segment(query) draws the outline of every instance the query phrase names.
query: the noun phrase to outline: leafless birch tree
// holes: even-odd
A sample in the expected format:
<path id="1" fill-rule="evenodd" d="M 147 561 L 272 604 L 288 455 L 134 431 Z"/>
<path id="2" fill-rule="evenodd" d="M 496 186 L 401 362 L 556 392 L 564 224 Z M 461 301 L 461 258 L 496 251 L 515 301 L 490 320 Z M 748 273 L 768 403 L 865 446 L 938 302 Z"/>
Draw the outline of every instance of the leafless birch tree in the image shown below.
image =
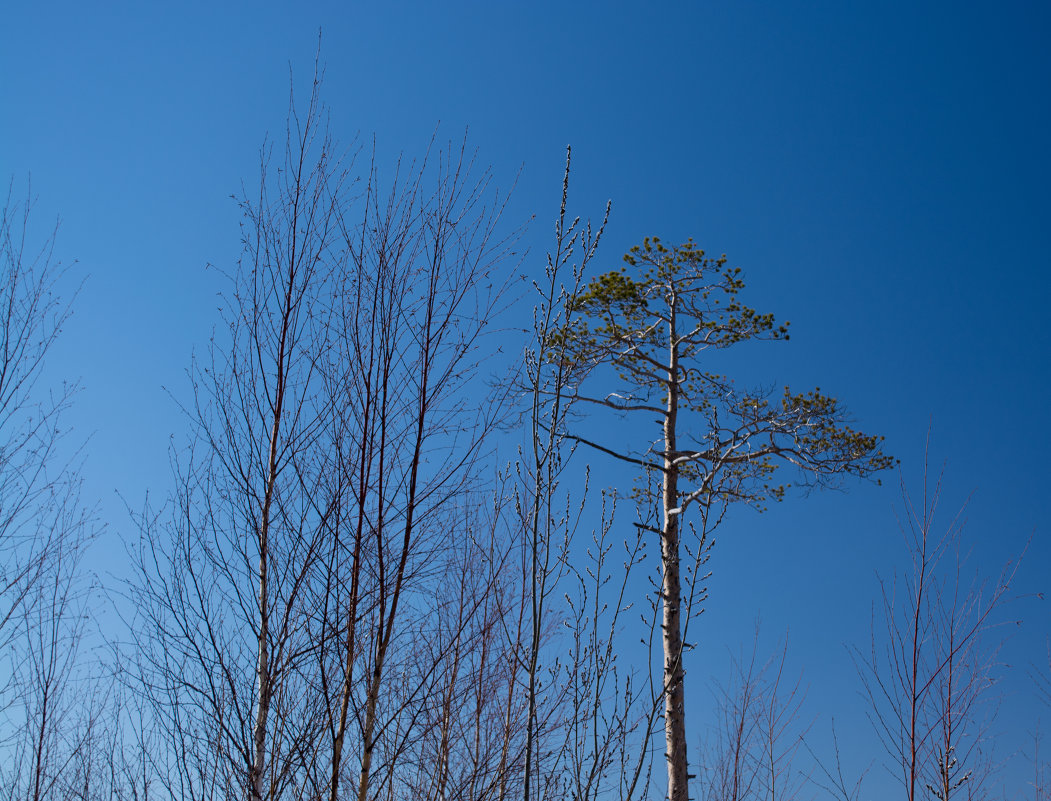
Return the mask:
<path id="1" fill-rule="evenodd" d="M 328 797 L 334 801 L 343 781 L 348 740 L 359 750 L 353 795 L 361 801 L 398 790 L 397 765 L 408 765 L 427 741 L 428 721 L 451 738 L 449 717 L 433 720 L 426 710 L 435 692 L 458 693 L 466 676 L 460 671 L 478 655 L 469 635 L 491 629 L 502 554 L 493 543 L 496 525 L 469 511 L 472 506 L 486 503 L 479 472 L 485 461 L 484 439 L 498 418 L 501 401 L 494 395 L 484 402 L 481 346 L 500 289 L 499 265 L 508 253 L 495 232 L 503 201 L 493 192 L 488 171 L 476 172 L 469 152 L 464 147 L 441 149 L 419 164 L 403 165 L 388 192 L 381 192 L 375 168 L 366 183 L 363 218 L 343 227 L 345 254 L 333 306 L 337 310 L 330 354 L 328 390 L 335 413 L 331 471 L 337 478 L 324 574 L 324 609 L 319 645 L 321 680 L 331 704 L 325 714 L 330 739 Z M 472 556 L 485 581 L 467 576 Z M 449 780 L 448 766 L 433 777 L 439 787 Z M 452 743 L 437 746 L 445 761 Z"/>
<path id="2" fill-rule="evenodd" d="M 135 591 L 140 609 L 140 671 L 167 747 L 156 756 L 158 772 L 172 797 L 199 799 L 241 797 L 255 801 L 298 795 L 318 731 L 305 666 L 309 658 L 309 580 L 322 551 L 332 510 L 320 505 L 329 476 L 319 473 L 316 449 L 329 413 L 321 385 L 328 310 L 324 291 L 335 264 L 341 210 L 348 189 L 346 170 L 325 130 L 316 79 L 305 109 L 291 108 L 279 167 L 271 165 L 271 145 L 263 147 L 258 196 L 243 198 L 243 254 L 224 299 L 223 326 L 214 336 L 206 359 L 191 368 L 195 395 L 186 415 L 196 431 L 190 448 L 176 458 L 177 491 L 163 515 L 144 516 L 139 559 L 141 574 Z"/>
<path id="3" fill-rule="evenodd" d="M 100 677 L 85 658 L 85 616 L 93 588 L 81 565 L 84 552 L 95 533 L 91 516 L 80 501 L 76 445 L 66 441 L 61 417 L 77 388 L 68 381 L 57 387 L 44 387 L 45 364 L 69 316 L 75 288 L 63 299 L 65 269 L 54 257 L 56 229 L 41 234 L 33 217 L 33 199 L 13 201 L 13 183 L 0 217 L 0 789 L 3 799 L 90 798 L 99 789 L 92 773 L 95 741 L 101 736 L 104 695 Z"/>
<path id="4" fill-rule="evenodd" d="M 990 638 L 998 610 L 1003 606 L 1018 563 L 1010 563 L 992 580 L 982 579 L 976 571 L 968 571 L 962 536 L 963 508 L 939 535 L 934 526 L 940 495 L 940 480 L 930 484 L 926 475 L 919 503 L 902 485 L 904 515 L 901 521 L 910 566 L 891 581 L 881 580 L 882 599 L 874 612 L 871 644 L 867 652 L 854 652 L 871 710 L 871 719 L 909 801 L 929 795 L 942 801 L 962 796 L 972 800 L 986 797 L 984 784 L 993 767 L 987 733 L 995 699 L 991 689 L 1000 644 Z"/>
<path id="5" fill-rule="evenodd" d="M 54 258 L 56 228 L 39 241 L 32 213 L 33 198 L 15 202 L 13 181 L 0 217 L 0 394 L 0 648 L 6 649 L 17 630 L 36 584 L 49 579 L 54 560 L 69 553 L 71 531 L 60 515 L 69 508 L 65 501 L 75 489 L 75 477 L 69 470 L 70 454 L 59 452 L 62 433 L 60 414 L 68 407 L 77 386 L 67 382 L 57 388 L 42 388 L 40 379 L 47 358 L 71 312 L 70 300 L 63 300 L 60 285 L 66 270 Z"/>
<path id="6" fill-rule="evenodd" d="M 759 629 L 757 625 L 751 652 L 747 657 L 733 657 L 731 666 L 732 676 L 720 689 L 716 702 L 716 726 L 705 749 L 701 772 L 706 790 L 703 796 L 711 801 L 745 801 L 749 799 L 765 799 L 769 801 L 790 801 L 800 795 L 804 776 L 793 762 L 808 728 L 800 718 L 804 696 L 800 678 L 793 680 L 786 676 L 787 641 L 777 654 L 763 662 L 758 661 Z"/>
<path id="7" fill-rule="evenodd" d="M 169 749 L 157 758 L 170 795 L 181 798 L 312 799 L 417 797 L 427 753 L 451 761 L 454 738 L 464 739 L 449 715 L 469 691 L 478 696 L 502 655 L 485 651 L 505 603 L 500 575 L 507 550 L 494 541 L 496 526 L 472 511 L 490 492 L 481 481 L 486 436 L 499 416 L 502 400 L 485 385 L 483 340 L 499 293 L 507 242 L 496 234 L 504 201 L 466 147 L 432 147 L 425 158 L 383 172 L 374 159 L 356 184 L 325 128 L 317 78 L 305 109 L 292 104 L 281 166 L 275 169 L 264 149 L 259 195 L 244 200 L 244 252 L 224 305 L 225 328 L 213 340 L 207 361 L 194 364 L 193 442 L 174 464 L 179 488 L 163 515 L 144 516 L 138 586 L 145 649 L 139 662 L 144 686 Z M 438 798 L 455 779 L 448 764 L 430 778 Z M 448 714 L 441 716 L 433 703 L 445 693 Z M 489 726 L 493 711 L 487 706 L 476 718 Z"/>

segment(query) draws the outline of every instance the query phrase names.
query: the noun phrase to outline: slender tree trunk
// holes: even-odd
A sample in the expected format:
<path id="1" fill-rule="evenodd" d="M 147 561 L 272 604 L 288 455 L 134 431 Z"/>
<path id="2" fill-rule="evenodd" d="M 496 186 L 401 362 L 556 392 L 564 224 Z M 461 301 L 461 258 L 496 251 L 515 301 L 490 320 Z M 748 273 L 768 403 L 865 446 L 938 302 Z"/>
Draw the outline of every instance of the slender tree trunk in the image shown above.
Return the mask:
<path id="1" fill-rule="evenodd" d="M 269 657 L 269 577 L 271 509 L 277 484 L 279 442 L 286 387 L 286 363 L 289 333 L 295 300 L 297 230 L 298 212 L 298 182 L 297 194 L 293 208 L 292 242 L 281 322 L 281 327 L 276 364 L 277 370 L 273 403 L 272 423 L 268 445 L 267 478 L 258 535 L 259 541 L 258 590 L 259 615 L 256 714 L 253 735 L 253 760 L 250 771 L 251 801 L 263 801 L 263 778 L 266 761 L 266 737 L 271 699 L 273 695 L 273 680 Z"/>
<path id="2" fill-rule="evenodd" d="M 364 491 L 360 496 L 359 517 L 352 559 L 352 586 L 345 619 L 347 628 L 342 694 L 339 717 L 333 747 L 329 792 L 329 801 L 338 801 L 338 790 L 343 748 L 346 731 L 351 698 L 354 663 L 356 655 L 356 628 L 358 611 L 360 566 L 361 562 L 361 547 L 363 536 L 363 514 L 360 510 L 364 507 Z"/>
<path id="3" fill-rule="evenodd" d="M 432 271 L 421 350 L 419 366 L 420 385 L 417 414 L 414 449 L 411 459 L 406 496 L 405 518 L 400 553 L 392 588 L 389 613 L 386 606 L 383 568 L 380 562 L 380 607 L 376 632 L 377 640 L 374 665 L 366 703 L 362 761 L 357 800 L 367 801 L 370 781 L 371 767 L 376 741 L 377 710 L 385 663 L 393 633 L 400 599 L 404 584 L 411 542 L 414 531 L 419 475 L 426 432 L 427 416 L 431 401 L 429 390 L 431 362 L 435 345 L 433 337 L 435 292 L 434 288 L 435 272 Z M 383 556 L 383 527 L 381 521 L 377 528 L 377 554 Z M 382 391 L 384 409 L 387 405 L 388 389 L 388 377 L 384 376 Z M 381 442 L 387 437 L 385 425 L 381 433 Z M 384 497 L 381 483 L 379 497 Z M 385 452 L 381 443 L 380 452 Z"/>
<path id="4" fill-rule="evenodd" d="M 269 661 L 269 577 L 268 573 L 270 512 L 276 480 L 277 442 L 280 431 L 280 420 L 283 384 L 281 372 L 279 373 L 278 390 L 268 455 L 268 478 L 261 518 L 259 534 L 258 595 L 260 619 L 258 637 L 256 718 L 253 734 L 253 759 L 250 778 L 252 801 L 261 801 L 263 794 L 262 788 L 266 754 L 266 735 L 272 691 L 272 679 Z"/>
<path id="5" fill-rule="evenodd" d="M 680 561 L 679 557 L 680 513 L 678 507 L 678 471 L 674 460 L 679 392 L 678 346 L 676 340 L 675 307 L 674 298 L 670 304 L 669 337 L 668 390 L 664 429 L 664 474 L 662 490 L 662 501 L 664 518 L 661 539 L 663 579 L 663 622 L 666 753 L 668 772 L 668 801 L 687 801 L 689 797 L 684 708 L 684 697 L 680 608 L 681 598 Z"/>
<path id="6" fill-rule="evenodd" d="M 919 770 L 919 753 L 922 734 L 918 730 L 921 699 L 920 660 L 923 638 L 922 627 L 928 562 L 927 551 L 927 522 L 925 518 L 923 528 L 921 550 L 919 556 L 919 574 L 916 584 L 913 614 L 911 644 L 911 663 L 909 677 L 910 707 L 909 712 L 909 721 L 907 795 L 908 801 L 916 801 L 916 787 Z M 924 510 L 925 516 L 927 507 L 925 499 Z"/>
<path id="7" fill-rule="evenodd" d="M 357 654 L 357 630 L 363 543 L 366 525 L 366 507 L 371 477 L 371 444 L 373 417 L 373 394 L 372 384 L 375 353 L 370 352 L 363 394 L 365 399 L 355 501 L 357 508 L 357 515 L 354 544 L 351 559 L 351 588 L 345 616 L 346 637 L 339 717 L 333 742 L 329 794 L 329 801 L 338 801 L 339 778 L 342 766 L 343 750 L 353 689 L 353 678 L 355 661 Z"/>
<path id="8" fill-rule="evenodd" d="M 262 784 L 266 753 L 265 741 L 271 694 L 271 680 L 268 645 L 269 629 L 269 618 L 267 605 L 268 587 L 268 574 L 266 544 L 266 522 L 262 527 L 259 571 L 260 626 L 258 636 L 256 719 L 253 732 L 253 760 L 250 773 L 251 797 L 253 801 L 262 801 Z"/>

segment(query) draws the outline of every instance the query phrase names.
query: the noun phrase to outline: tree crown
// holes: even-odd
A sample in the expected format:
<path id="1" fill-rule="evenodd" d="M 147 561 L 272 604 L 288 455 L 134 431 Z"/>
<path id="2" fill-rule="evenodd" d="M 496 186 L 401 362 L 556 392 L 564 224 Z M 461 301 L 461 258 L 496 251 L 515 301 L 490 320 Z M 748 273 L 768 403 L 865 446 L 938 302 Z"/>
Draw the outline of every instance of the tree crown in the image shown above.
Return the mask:
<path id="1" fill-rule="evenodd" d="M 700 355 L 709 348 L 722 349 L 749 340 L 788 340 L 788 325 L 741 302 L 739 296 L 745 285 L 740 268 L 727 266 L 726 256 L 710 257 L 691 240 L 671 248 L 652 236 L 625 254 L 625 266 L 598 276 L 568 300 L 568 322 L 550 338 L 550 354 L 570 363 L 577 385 L 576 400 L 600 404 L 623 413 L 642 411 L 655 414 L 666 429 L 672 420 L 673 432 L 664 431 L 663 446 L 651 443 L 641 455 L 636 448 L 628 460 L 661 471 L 673 470 L 692 486 L 681 493 L 686 503 L 708 492 L 759 505 L 767 499 L 781 500 L 786 486 L 769 481 L 779 464 L 790 463 L 799 468 L 803 485 L 832 483 L 839 474 L 869 476 L 896 463 L 881 451 L 883 438 L 854 430 L 841 403 L 817 389 L 795 394 L 787 386 L 779 399 L 766 390 L 740 391 L 729 377 L 703 369 Z M 581 393 L 581 386 L 599 383 L 593 370 L 603 365 L 611 366 L 620 383 L 606 394 L 593 396 Z"/>

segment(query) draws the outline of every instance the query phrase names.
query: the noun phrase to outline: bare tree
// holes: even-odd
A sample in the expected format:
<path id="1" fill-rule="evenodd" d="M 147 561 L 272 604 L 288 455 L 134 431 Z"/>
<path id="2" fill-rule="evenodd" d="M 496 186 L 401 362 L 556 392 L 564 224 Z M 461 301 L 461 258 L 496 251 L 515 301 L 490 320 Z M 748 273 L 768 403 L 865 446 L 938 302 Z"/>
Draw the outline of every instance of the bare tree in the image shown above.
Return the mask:
<path id="1" fill-rule="evenodd" d="M 514 640 L 525 704 L 524 751 L 520 782 L 522 798 L 596 799 L 612 793 L 629 800 L 645 790 L 654 724 L 659 706 L 622 647 L 626 613 L 633 607 L 627 591 L 634 570 L 643 562 L 644 544 L 641 527 L 622 538 L 615 536 L 616 494 L 603 491 L 596 509 L 597 523 L 587 527 L 589 468 L 585 464 L 572 471 L 574 444 L 567 439 L 566 422 L 573 404 L 571 385 L 575 372 L 567 340 L 558 335 L 572 324 L 576 312 L 569 300 L 581 291 L 585 273 L 594 260 L 609 217 L 610 204 L 598 226 L 567 214 L 572 150 L 568 148 L 553 250 L 548 253 L 543 276 L 533 283 L 539 297 L 533 315 L 533 338 L 525 354 L 522 388 L 529 408 L 525 422 L 527 443 L 516 465 L 516 541 L 520 555 L 523 610 Z"/>
<path id="2" fill-rule="evenodd" d="M 75 289 L 63 300 L 66 269 L 53 257 L 57 227 L 41 237 L 33 218 L 33 198 L 13 202 L 13 181 L 0 217 L 0 517 L 0 784 L 3 799 L 88 798 L 98 787 L 90 768 L 97 753 L 93 744 L 102 734 L 105 686 L 92 660 L 85 659 L 86 617 L 95 589 L 82 567 L 83 554 L 96 533 L 91 513 L 80 503 L 77 447 L 66 441 L 61 418 L 77 389 L 69 381 L 56 389 L 43 386 L 45 364 L 71 312 Z"/>
<path id="3" fill-rule="evenodd" d="M 644 532 L 636 526 L 631 536 L 615 537 L 616 493 L 604 491 L 597 528 L 592 532 L 589 546 L 569 563 L 573 586 L 566 596 L 570 614 L 565 626 L 571 634 L 571 646 L 566 657 L 569 714 L 568 718 L 567 759 L 571 798 L 586 801 L 615 794 L 624 800 L 641 797 L 648 789 L 662 694 L 653 688 L 652 662 L 642 671 L 629 657 L 626 617 L 635 609 L 628 589 L 646 558 Z M 640 616 L 650 624 L 645 632 L 652 636 L 656 616 Z"/>
<path id="4" fill-rule="evenodd" d="M 133 591 L 140 606 L 140 670 L 160 728 L 169 740 L 156 765 L 172 797 L 203 799 L 219 797 L 278 798 L 299 787 L 318 723 L 312 719 L 305 665 L 310 617 L 308 582 L 321 553 L 331 509 L 316 507 L 328 477 L 318 473 L 316 450 L 328 413 L 321 390 L 326 324 L 324 288 L 332 269 L 347 181 L 346 170 L 324 130 L 316 77 L 304 114 L 291 105 L 281 167 L 271 170 L 269 145 L 262 150 L 259 195 L 243 199 L 243 254 L 224 302 L 224 328 L 213 337 L 207 360 L 191 369 L 195 397 L 186 414 L 195 429 L 193 444 L 173 465 L 179 484 L 165 516 L 144 514 L 139 555 L 140 577 Z"/>
<path id="5" fill-rule="evenodd" d="M 800 719 L 804 696 L 800 678 L 789 684 L 784 674 L 787 655 L 787 639 L 779 653 L 763 662 L 758 661 L 759 628 L 757 624 L 751 652 L 748 657 L 731 659 L 732 675 L 728 683 L 721 688 L 716 702 L 717 724 L 706 750 L 701 772 L 706 790 L 705 797 L 714 801 L 745 801 L 749 799 L 766 799 L 770 801 L 790 801 L 798 796 L 803 785 L 803 776 L 794 768 L 794 760 L 808 728 Z"/>
<path id="6" fill-rule="evenodd" d="M 801 741 L 814 761 L 815 770 L 810 773 L 810 782 L 837 801 L 859 801 L 863 783 L 871 767 L 871 763 L 851 782 L 844 773 L 835 719 L 831 721 L 832 755 L 831 762 L 819 758 L 806 740 Z"/>
<path id="7" fill-rule="evenodd" d="M 1044 735 L 1041 729 L 1041 722 L 1039 719 L 1032 734 L 1033 741 L 1032 753 L 1029 757 L 1033 767 L 1033 779 L 1031 783 L 1034 801 L 1044 801 L 1051 798 L 1051 762 L 1042 752 L 1044 741 Z M 1031 674 L 1035 684 L 1038 696 L 1045 707 L 1051 708 L 1051 642 L 1047 643 L 1047 659 L 1044 669 L 1034 669 Z M 1038 596 L 1043 600 L 1043 593 Z"/>
<path id="8" fill-rule="evenodd" d="M 547 352 L 551 334 L 565 326 L 569 312 L 565 300 L 579 289 L 584 269 L 595 255 L 609 215 L 609 203 L 601 224 L 593 231 L 590 222 L 582 225 L 579 217 L 569 220 L 567 212 L 571 151 L 568 147 L 560 208 L 555 227 L 555 250 L 548 253 L 543 283 L 535 283 L 540 302 L 534 312 L 532 349 L 525 352 L 525 377 L 530 406 L 528 455 L 518 463 L 522 489 L 516 503 L 525 533 L 522 585 L 528 592 L 528 639 L 523 648 L 527 713 L 522 798 L 527 801 L 535 794 L 534 783 L 542 771 L 537 770 L 537 749 L 542 740 L 538 716 L 538 677 L 543 644 L 542 637 L 549 623 L 551 599 L 558 598 L 559 583 L 565 574 L 566 554 L 573 525 L 571 510 L 557 511 L 560 480 L 568 457 L 564 449 L 563 422 L 568 410 L 565 395 L 568 367 L 565 360 Z M 579 263 L 571 262 L 575 253 L 579 254 Z"/>
<path id="9" fill-rule="evenodd" d="M 50 579 L 54 561 L 69 552 L 71 527 L 59 525 L 69 495 L 75 490 L 76 476 L 70 469 L 70 455 L 59 452 L 62 433 L 60 418 L 76 390 L 75 384 L 66 383 L 56 390 L 39 386 L 46 360 L 71 312 L 71 299 L 63 300 L 60 285 L 67 270 L 54 257 L 56 228 L 35 246 L 31 196 L 21 203 L 15 201 L 13 181 L 0 216 L 0 424 L 0 648 L 6 649 L 18 634 L 18 620 L 25 621 L 25 608 L 37 583 Z"/>
<path id="10" fill-rule="evenodd" d="M 391 798 L 425 787 L 420 771 L 431 754 L 448 763 L 464 735 L 451 711 L 468 692 L 479 694 L 502 656 L 491 651 L 496 619 L 507 612 L 500 574 L 507 552 L 475 507 L 489 492 L 481 478 L 486 436 L 500 416 L 502 397 L 486 389 L 482 341 L 499 294 L 507 242 L 496 235 L 504 200 L 465 146 L 433 147 L 420 162 L 400 163 L 387 180 L 373 158 L 355 196 L 349 170 L 326 130 L 317 77 L 304 110 L 291 105 L 282 165 L 275 172 L 264 149 L 259 196 L 244 200 L 244 253 L 225 301 L 225 331 L 213 339 L 208 359 L 192 368 L 195 398 L 187 413 L 197 433 L 174 467 L 180 485 L 164 515 L 144 516 L 138 586 L 145 642 L 140 669 L 161 735 L 170 745 L 157 767 L 170 795 L 182 798 Z M 431 775 L 429 792 L 443 793 L 454 779 L 451 764 Z M 477 725 L 491 725 L 492 709 L 476 714 Z M 446 713 L 434 704 L 444 693 Z"/>
<path id="11" fill-rule="evenodd" d="M 4 744 L 8 747 L 0 774 L 0 798 L 39 801 L 70 799 L 89 801 L 113 798 L 123 782 L 114 772 L 120 762 L 114 754 L 120 731 L 113 671 L 99 634 L 89 628 L 101 601 L 98 585 L 88 582 L 82 564 L 83 550 L 69 549 L 60 554 L 45 579 L 34 588 L 32 603 L 27 604 L 22 630 L 23 642 L 12 649 L 18 658 L 11 680 L 18 691 L 15 707 L 21 724 Z"/>
<path id="12" fill-rule="evenodd" d="M 962 540 L 962 508 L 940 535 L 935 531 L 935 516 L 940 498 L 940 479 L 931 484 L 926 473 L 919 503 L 902 487 L 905 514 L 901 524 L 908 551 L 909 570 L 889 581 L 881 579 L 882 600 L 874 615 L 871 643 L 867 652 L 854 652 L 871 710 L 870 717 L 909 801 L 929 795 L 942 801 L 963 795 L 970 799 L 986 798 L 984 784 L 993 767 L 987 735 L 995 700 L 993 686 L 999 642 L 988 639 L 999 609 L 1003 606 L 1018 563 L 1010 563 L 991 581 L 968 571 Z"/>
<path id="13" fill-rule="evenodd" d="M 505 559 L 492 544 L 495 529 L 468 511 L 485 497 L 478 471 L 485 454 L 483 441 L 499 417 L 500 398 L 479 404 L 481 346 L 499 291 L 498 266 L 508 251 L 495 234 L 503 203 L 491 190 L 488 170 L 476 175 L 470 154 L 463 147 L 443 149 L 403 171 L 409 176 L 382 194 L 376 169 L 371 170 L 365 195 L 365 215 L 351 227 L 344 217 L 345 258 L 333 305 L 337 312 L 330 356 L 328 392 L 335 410 L 330 471 L 336 478 L 328 538 L 333 544 L 325 558 L 323 615 L 320 635 L 321 679 L 333 704 L 325 713 L 331 741 L 328 797 L 337 798 L 350 726 L 361 755 L 354 793 L 362 801 L 398 780 L 393 770 L 418 745 L 435 682 L 447 681 L 444 692 L 455 692 L 466 655 L 465 637 L 492 612 L 495 567 Z M 473 585 L 462 572 L 470 568 L 462 549 L 468 549 L 480 565 L 490 562 L 490 581 Z M 456 601 L 435 597 L 436 587 L 460 586 Z M 338 668 L 329 662 L 329 653 L 339 653 Z"/>
<path id="14" fill-rule="evenodd" d="M 695 593 L 699 576 L 684 575 L 680 564 L 686 512 L 692 508 L 701 516 L 694 561 L 699 566 L 710 535 L 732 501 L 758 505 L 782 498 L 786 487 L 771 483 L 779 464 L 795 465 L 803 484 L 828 484 L 843 474 L 866 476 L 893 463 L 880 450 L 880 439 L 850 429 L 841 404 L 816 390 L 771 400 L 765 392 L 738 392 L 728 378 L 703 369 L 701 355 L 749 340 L 787 338 L 787 327 L 740 303 L 737 296 L 744 285 L 738 268 L 727 268 L 725 256 L 713 260 L 691 242 L 669 249 L 653 237 L 624 256 L 634 275 L 621 268 L 594 279 L 569 301 L 577 316 L 551 338 L 552 347 L 564 348 L 565 360 L 573 366 L 574 402 L 611 410 L 619 414 L 656 416 L 660 434 L 638 449 L 612 440 L 597 442 L 578 429 L 568 437 L 643 470 L 647 479 L 640 487 L 640 502 L 658 505 L 662 522 L 655 528 L 660 544 L 664 715 L 669 801 L 687 801 L 688 769 L 684 707 L 684 628 L 690 616 L 683 603 Z M 592 395 L 581 390 L 584 382 L 609 388 Z M 653 487 L 652 476 L 659 477 L 659 487 Z"/>
<path id="15" fill-rule="evenodd" d="M 1046 756 L 1042 754 L 1043 734 L 1038 720 L 1035 729 L 1031 732 L 1032 740 L 1032 752 L 1025 755 L 1032 765 L 1032 780 L 1028 783 L 1031 790 L 1031 797 L 1033 801 L 1047 801 L 1051 796 L 1051 769 Z"/>

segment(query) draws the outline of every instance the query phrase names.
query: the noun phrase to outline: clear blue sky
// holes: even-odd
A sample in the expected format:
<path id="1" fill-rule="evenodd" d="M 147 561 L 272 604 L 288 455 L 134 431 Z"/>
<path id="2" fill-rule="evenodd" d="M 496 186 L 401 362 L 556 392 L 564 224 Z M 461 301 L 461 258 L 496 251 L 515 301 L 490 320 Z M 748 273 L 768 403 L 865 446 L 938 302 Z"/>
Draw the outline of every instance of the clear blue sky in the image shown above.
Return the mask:
<path id="1" fill-rule="evenodd" d="M 753 304 L 792 322 L 792 341 L 750 351 L 741 371 L 772 385 L 820 386 L 846 403 L 864 430 L 885 434 L 910 486 L 918 487 L 926 431 L 933 421 L 933 461 L 947 464 L 944 507 L 957 507 L 972 492 L 967 528 L 977 562 L 995 568 L 1034 537 L 1015 588 L 1021 593 L 1047 592 L 1051 565 L 1048 301 L 1051 269 L 1051 9 L 1041 2 L 919 2 L 473 3 L 343 2 L 79 3 L 38 0 L 5 7 L 0 52 L 0 173 L 23 189 L 30 173 L 41 220 L 62 219 L 58 251 L 86 280 L 52 369 L 55 376 L 79 377 L 85 387 L 69 420 L 88 445 L 86 487 L 111 527 L 102 546 L 116 558 L 129 525 L 114 491 L 137 507 L 146 491 L 167 493 L 169 438 L 185 436 L 175 399 L 188 398 L 185 367 L 208 339 L 224 279 L 204 265 L 230 266 L 239 254 L 238 212 L 229 196 L 257 180 L 258 148 L 265 134 L 282 132 L 291 66 L 300 87 L 308 81 L 320 27 L 333 129 L 340 138 L 376 135 L 381 159 L 422 150 L 440 120 L 442 136 L 459 137 L 464 127 L 503 187 L 517 181 L 508 221 L 537 220 L 524 235 L 537 267 L 550 239 L 566 143 L 574 145 L 573 211 L 597 217 L 608 197 L 615 206 L 603 253 L 609 267 L 646 234 L 679 241 L 689 236 L 744 269 Z M 790 628 L 792 658 L 811 686 L 808 708 L 823 739 L 831 713 L 852 730 L 849 758 L 863 765 L 871 743 L 843 642 L 864 642 L 877 569 L 890 570 L 902 549 L 895 526 L 896 478 L 885 485 L 792 500 L 764 516 L 740 514 L 719 538 L 700 652 L 710 664 L 695 669 L 691 697 L 705 702 L 702 670 L 721 671 L 728 652 L 746 642 L 757 614 L 771 638 Z M 1005 708 L 998 720 L 1007 757 L 1032 719 L 1026 665 L 1040 660 L 1051 628 L 1051 603 L 1027 599 L 1012 608 L 1021 620 L 1006 648 Z"/>

